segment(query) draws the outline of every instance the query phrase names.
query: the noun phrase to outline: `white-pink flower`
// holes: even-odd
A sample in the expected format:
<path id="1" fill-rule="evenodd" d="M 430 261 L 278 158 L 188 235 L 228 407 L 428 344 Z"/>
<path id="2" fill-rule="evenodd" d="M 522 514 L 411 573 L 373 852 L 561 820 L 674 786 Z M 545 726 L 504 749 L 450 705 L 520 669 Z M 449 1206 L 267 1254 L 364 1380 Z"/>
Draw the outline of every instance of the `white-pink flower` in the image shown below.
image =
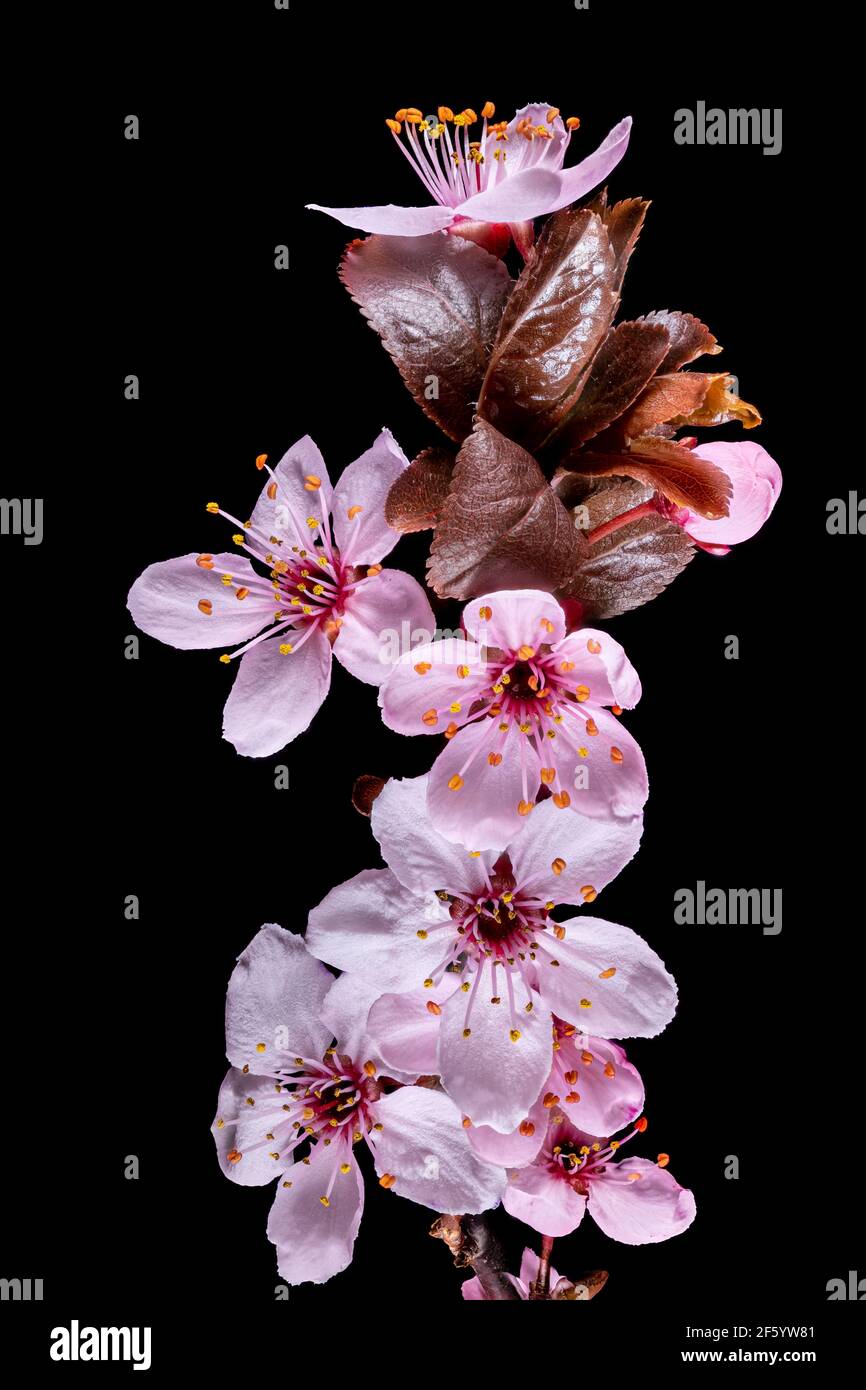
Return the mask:
<path id="1" fill-rule="evenodd" d="M 223 1173 L 241 1185 L 262 1185 L 276 1178 L 278 1185 L 268 1224 L 268 1237 L 277 1248 L 279 1273 L 290 1283 L 324 1282 L 349 1264 L 363 1209 L 363 1179 L 353 1149 L 362 1141 L 370 1148 L 380 1184 L 420 1204 L 442 1211 L 479 1212 L 497 1204 L 505 1183 L 505 1172 L 474 1156 L 456 1107 L 441 1091 L 409 1085 L 397 1087 L 382 1077 L 376 1051 L 363 1032 L 364 997 L 338 980 L 306 950 L 303 939 L 275 925 L 265 925 L 241 955 L 229 982 L 226 1005 L 226 1053 L 231 1066 L 221 1087 L 212 1129 Z"/>
<path id="2" fill-rule="evenodd" d="M 551 1111 L 544 1145 L 532 1165 L 511 1172 L 502 1203 L 511 1215 L 548 1237 L 566 1236 L 577 1228 L 587 1209 L 597 1224 L 611 1239 L 633 1245 L 656 1243 L 680 1234 L 693 1222 L 696 1208 L 693 1193 L 679 1185 L 667 1168 L 668 1155 L 660 1154 L 656 1163 L 634 1156 L 615 1161 L 621 1146 L 646 1129 L 646 1121 L 641 1119 L 621 1141 L 599 1138 L 576 1128 L 557 1106 Z"/>
<path id="3" fill-rule="evenodd" d="M 490 102 L 482 109 L 480 139 L 472 140 L 472 129 L 479 118 L 470 110 L 455 114 L 441 106 L 435 116 L 424 117 L 418 108 L 403 108 L 387 123 L 399 147 L 419 177 L 432 203 L 428 206 L 326 207 L 310 204 L 348 226 L 365 232 L 399 236 L 419 236 L 438 231 L 470 229 L 473 223 L 516 225 L 569 206 L 604 181 L 626 153 L 632 117 L 622 120 L 591 155 L 567 170 L 563 166 L 571 135 L 579 123 L 574 117 L 563 122 L 558 110 L 545 103 L 532 103 L 518 110 L 510 122 L 492 122 L 495 110 Z"/>
<path id="4" fill-rule="evenodd" d="M 555 1065 L 555 1027 L 564 1019 L 604 1037 L 654 1036 L 668 1024 L 676 1009 L 676 984 L 647 943 L 626 927 L 584 915 L 559 923 L 551 915 L 556 903 L 589 903 L 635 854 L 642 823 L 563 815 L 546 801 L 503 850 L 469 853 L 437 833 L 428 816 L 426 778 L 388 782 L 372 807 L 371 824 L 389 868 L 364 871 L 332 890 L 309 917 L 306 942 L 312 954 L 342 970 L 371 996 L 367 1026 L 386 1067 L 413 1075 L 436 1074 L 463 1114 L 476 1125 L 510 1137 L 542 1101 Z M 588 1097 L 594 1115 L 604 1112 L 605 1099 Z M 599 1066 L 620 1061 L 618 1052 L 599 1057 Z M 493 1161 L 511 1161 L 500 1146 Z M 533 1155 L 517 1146 L 525 1162 Z"/>
<path id="5" fill-rule="evenodd" d="M 345 469 L 336 487 L 332 487 L 322 455 L 308 435 L 292 446 L 272 471 L 261 457 L 258 461 L 270 476 L 248 521 L 240 522 L 213 502 L 207 508 L 239 528 L 233 538 L 241 553 L 193 553 L 149 566 L 131 588 L 127 603 L 136 625 L 149 635 L 180 649 L 240 646 L 220 658 L 226 665 L 240 658 L 238 673 L 224 710 L 224 737 L 247 756 L 270 756 L 306 729 L 329 692 L 332 654 L 358 679 L 377 686 L 383 680 L 394 654 L 382 635 L 407 629 L 429 637 L 436 627 L 424 590 L 411 575 L 379 565 L 400 538 L 384 519 L 387 491 L 409 462 L 386 428 L 367 451 Z"/>
<path id="6" fill-rule="evenodd" d="M 585 627 L 566 636 L 564 610 L 550 594 L 534 590 L 504 590 L 475 599 L 464 608 L 462 621 L 467 637 L 422 644 L 392 665 L 378 696 L 385 724 L 403 734 L 444 733 L 449 742 L 435 762 L 429 778 L 428 803 L 431 820 L 442 835 L 478 850 L 503 846 L 533 810 L 540 788 L 547 787 L 557 808 L 578 810 L 586 815 L 630 820 L 641 813 L 648 791 L 646 767 L 638 744 L 609 710 L 635 706 L 641 694 L 640 681 L 620 645 L 604 632 Z"/>

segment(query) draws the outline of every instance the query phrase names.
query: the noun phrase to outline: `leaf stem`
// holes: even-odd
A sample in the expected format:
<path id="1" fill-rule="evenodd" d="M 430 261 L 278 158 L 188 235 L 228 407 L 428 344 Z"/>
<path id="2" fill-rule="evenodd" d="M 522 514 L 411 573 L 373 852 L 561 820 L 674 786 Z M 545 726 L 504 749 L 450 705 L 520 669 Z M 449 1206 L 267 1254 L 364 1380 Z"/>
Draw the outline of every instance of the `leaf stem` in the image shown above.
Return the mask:
<path id="1" fill-rule="evenodd" d="M 658 509 L 653 499 L 626 511 L 586 533 L 586 539 L 589 544 L 594 544 L 622 527 L 647 515 L 657 514 Z"/>

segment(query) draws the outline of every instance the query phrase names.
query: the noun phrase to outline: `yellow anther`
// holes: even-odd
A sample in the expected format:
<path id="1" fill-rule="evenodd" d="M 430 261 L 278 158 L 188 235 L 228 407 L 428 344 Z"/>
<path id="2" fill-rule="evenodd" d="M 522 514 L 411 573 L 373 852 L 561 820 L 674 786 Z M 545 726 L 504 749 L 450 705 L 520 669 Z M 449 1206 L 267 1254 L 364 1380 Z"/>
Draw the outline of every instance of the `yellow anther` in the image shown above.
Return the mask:
<path id="1" fill-rule="evenodd" d="M 206 507 L 207 511 L 212 514 L 218 514 L 220 509 L 218 502 L 209 502 Z"/>
<path id="2" fill-rule="evenodd" d="M 368 1077 L 374 1077 L 376 1073 L 376 1067 L 374 1061 L 368 1060 L 364 1065 L 363 1070 Z"/>
<path id="3" fill-rule="evenodd" d="M 366 571 L 367 577 L 374 577 L 382 572 L 383 567 L 379 564 L 374 564 L 376 565 L 369 566 Z"/>
<path id="4" fill-rule="evenodd" d="M 206 553 L 198 556 L 196 562 L 197 566 L 207 570 L 212 570 L 214 567 L 213 555 Z"/>
<path id="5" fill-rule="evenodd" d="M 599 979 L 608 979 L 613 977 L 616 973 L 616 967 L 610 967 L 599 973 Z"/>
<path id="6" fill-rule="evenodd" d="M 616 747 L 611 747 L 610 756 L 613 763 L 620 764 L 623 762 L 623 755 L 620 749 Z"/>
<path id="7" fill-rule="evenodd" d="M 416 933 L 417 937 L 422 940 L 426 940 L 428 936 L 428 932 L 424 929 L 418 929 Z"/>
<path id="8" fill-rule="evenodd" d="M 236 597 L 239 601 L 245 599 L 249 594 L 249 588 L 245 586 L 240 586 L 236 592 Z"/>
<path id="9" fill-rule="evenodd" d="M 450 712 L 453 714 L 457 714 L 461 712 L 461 704 L 458 702 L 453 702 L 449 707 Z"/>
<path id="10" fill-rule="evenodd" d="M 470 668 L 464 664 L 457 667 L 456 672 L 458 678 L 463 679 L 469 676 L 470 672 Z"/>
<path id="11" fill-rule="evenodd" d="M 567 661 L 564 661 L 560 663 L 559 669 L 561 673 L 567 674 L 575 669 L 575 663 Z"/>
<path id="12" fill-rule="evenodd" d="M 549 125 L 560 115 L 560 108 L 551 108 L 547 112 L 546 118 Z"/>
<path id="13" fill-rule="evenodd" d="M 589 687 L 583 684 L 577 686 L 575 692 L 578 702 L 585 702 L 590 696 L 590 691 Z"/>
<path id="14" fill-rule="evenodd" d="M 257 1053 L 264 1053 L 266 1050 L 266 1045 L 263 1041 L 256 1044 L 256 1049 Z"/>
<path id="15" fill-rule="evenodd" d="M 516 1029 L 511 1029 L 509 1035 L 512 1042 L 516 1043 L 521 1038 L 521 1034 L 520 1030 Z"/>
<path id="16" fill-rule="evenodd" d="M 242 1153 L 235 1148 L 234 1148 L 228 1152 L 227 1159 L 231 1164 L 235 1164 L 240 1161 L 243 1156 Z"/>
<path id="17" fill-rule="evenodd" d="M 557 808 L 564 809 L 570 805 L 571 799 L 569 794 L 566 790 L 553 794 L 552 799 Z"/>
<path id="18" fill-rule="evenodd" d="M 434 709 L 430 709 L 422 714 L 421 719 L 423 723 L 429 727 L 435 726 L 438 721 L 438 712 Z"/>
<path id="19" fill-rule="evenodd" d="M 585 902 L 593 902 L 597 896 L 597 890 L 591 885 L 585 885 L 581 887 L 580 892 L 582 897 Z"/>
<path id="20" fill-rule="evenodd" d="M 231 660 L 230 655 L 223 653 L 219 659 L 221 664 L 229 664 Z"/>
<path id="21" fill-rule="evenodd" d="M 244 535 L 240 533 L 237 533 L 232 536 L 232 540 L 236 545 L 241 546 L 245 543 L 245 539 Z"/>
<path id="22" fill-rule="evenodd" d="M 492 766 L 499 766 L 502 762 L 503 758 L 501 753 L 492 752 L 488 754 L 488 763 Z"/>
<path id="23" fill-rule="evenodd" d="M 420 662 L 414 666 L 414 670 L 420 675 L 424 675 L 432 669 L 431 663 L 427 662 Z"/>
<path id="24" fill-rule="evenodd" d="M 322 1195 L 319 1200 L 322 1205 L 327 1208 L 330 1206 L 330 1199 L 326 1195 Z"/>
<path id="25" fill-rule="evenodd" d="M 399 136 L 401 133 L 402 127 L 400 122 L 394 119 L 386 118 L 386 125 L 394 134 Z"/>
<path id="26" fill-rule="evenodd" d="M 479 610 L 479 618 L 484 621 L 489 621 L 492 617 L 492 607 L 484 605 Z"/>
<path id="27" fill-rule="evenodd" d="M 449 790 L 456 791 L 462 788 L 464 784 L 463 778 L 456 774 L 448 781 L 448 786 Z"/>
<path id="28" fill-rule="evenodd" d="M 551 767 L 542 767 L 540 773 L 541 779 L 544 784 L 549 785 L 555 781 L 556 775 L 556 769 Z"/>
<path id="29" fill-rule="evenodd" d="M 591 1002 L 587 999 L 580 999 L 580 1007 L 584 1009 L 591 1009 Z"/>
<path id="30" fill-rule="evenodd" d="M 518 813 L 523 817 L 529 815 L 533 809 L 534 803 L 522 800 L 518 804 Z"/>
<path id="31" fill-rule="evenodd" d="M 565 123 L 569 130 L 573 131 L 579 128 L 580 124 L 580 118 L 572 116 L 568 118 Z"/>
<path id="32" fill-rule="evenodd" d="M 213 607 L 211 600 L 199 600 L 197 605 L 199 610 L 205 615 L 209 616 L 212 615 Z"/>
<path id="33" fill-rule="evenodd" d="M 458 727 L 452 720 L 447 727 L 444 732 L 445 739 L 451 739 L 458 731 Z"/>
<path id="34" fill-rule="evenodd" d="M 379 1181 L 380 1186 L 386 1189 L 390 1189 L 396 1182 L 396 1176 L 385 1172 L 380 1178 Z"/>
<path id="35" fill-rule="evenodd" d="M 279 652 L 282 656 L 286 656 L 292 653 L 293 649 L 292 644 L 284 643 L 279 646 Z"/>
<path id="36" fill-rule="evenodd" d="M 439 106 L 437 112 L 440 122 L 452 122 L 454 119 L 454 113 L 452 109 L 446 106 Z"/>
<path id="37" fill-rule="evenodd" d="M 356 504 L 347 509 L 347 519 L 352 520 L 356 517 L 363 511 L 363 506 Z"/>
<path id="38" fill-rule="evenodd" d="M 565 860 L 560 857 L 556 857 L 552 862 L 551 867 L 554 873 L 558 876 L 563 872 L 567 865 Z"/>
<path id="39" fill-rule="evenodd" d="M 517 655 L 523 660 L 531 660 L 535 655 L 535 649 L 527 644 L 523 644 L 518 650 Z"/>
<path id="40" fill-rule="evenodd" d="M 463 1039 L 468 1038 L 471 1034 L 471 1029 L 467 1028 L 464 1028 L 462 1033 Z"/>

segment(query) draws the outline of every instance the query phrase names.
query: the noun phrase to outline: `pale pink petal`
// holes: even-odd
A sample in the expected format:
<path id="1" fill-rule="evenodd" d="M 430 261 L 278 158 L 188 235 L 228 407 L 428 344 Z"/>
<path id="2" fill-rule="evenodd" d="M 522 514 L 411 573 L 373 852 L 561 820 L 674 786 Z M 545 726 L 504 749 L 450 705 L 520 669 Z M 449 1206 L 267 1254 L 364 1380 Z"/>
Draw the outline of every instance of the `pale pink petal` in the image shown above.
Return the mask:
<path id="1" fill-rule="evenodd" d="M 334 535 L 344 563 L 350 565 L 371 565 L 380 562 L 394 547 L 400 539 L 400 533 L 392 529 L 385 520 L 385 503 L 390 487 L 410 463 L 386 427 L 379 434 L 371 447 L 345 469 L 334 490 L 332 507 Z"/>
<path id="2" fill-rule="evenodd" d="M 615 1240 L 632 1245 L 660 1242 L 682 1233 L 694 1220 L 696 1209 L 693 1193 L 677 1183 L 670 1171 L 642 1158 L 626 1158 L 619 1163 L 606 1165 L 604 1173 L 590 1182 L 588 1203 L 590 1213 L 604 1233 Z M 630 1181 L 628 1174 L 640 1174 L 636 1180 Z"/>
<path id="3" fill-rule="evenodd" d="M 250 518 L 253 526 L 269 542 L 272 535 L 286 543 L 286 550 L 298 540 L 308 543 L 311 533 L 306 520 L 311 516 L 320 522 L 330 509 L 332 488 L 323 456 L 310 436 L 304 436 L 289 448 L 273 470 L 273 479 L 268 475 Z M 270 497 L 268 493 L 275 481 L 277 485 L 276 496 Z M 320 479 L 321 486 L 317 488 L 306 480 Z"/>
<path id="4" fill-rule="evenodd" d="M 518 808 L 522 800 L 531 800 L 537 789 L 539 775 L 528 772 L 525 779 L 521 763 L 521 742 L 524 738 L 512 720 L 506 733 L 500 732 L 498 719 L 486 717 L 461 730 L 448 742 L 431 769 L 428 784 L 428 805 L 431 821 L 441 835 L 465 845 L 469 850 L 502 849 L 525 824 Z M 491 754 L 502 757 L 498 763 L 490 763 Z"/>
<path id="5" fill-rule="evenodd" d="M 465 848 L 447 840 L 436 831 L 430 819 L 427 806 L 428 776 L 408 779 L 390 778 L 372 806 L 371 827 L 387 864 L 405 886 L 419 893 L 441 890 L 470 892 L 480 891 L 486 885 L 477 859 L 473 858 Z"/>
<path id="6" fill-rule="evenodd" d="M 458 205 L 454 212 L 459 216 L 490 222 L 518 222 L 539 216 L 558 204 L 563 185 L 563 175 L 540 165 L 509 175 Z"/>
<path id="7" fill-rule="evenodd" d="M 440 1019 L 438 1072 L 449 1095 L 474 1124 L 487 1125 L 503 1134 L 511 1134 L 531 1111 L 549 1073 L 552 1056 L 551 1021 L 549 1012 L 535 999 L 532 1013 L 525 1012 L 526 988 L 520 983 L 515 989 L 515 1015 L 511 1013 L 505 972 L 497 972 L 495 990 L 491 969 L 485 968 L 483 977 L 474 994 L 456 990 L 445 1003 Z M 520 1033 L 516 1041 L 511 1038 L 512 1029 Z M 476 976 L 466 977 L 473 984 Z"/>
<path id="8" fill-rule="evenodd" d="M 441 1092 L 411 1085 L 392 1092 L 375 1105 L 376 1120 L 383 1125 L 382 1131 L 375 1134 L 373 1149 L 377 1174 L 394 1176 L 393 1192 L 441 1212 L 477 1213 L 498 1205 L 507 1179 L 504 1172 L 478 1158 L 471 1149 L 461 1115 L 451 1100 Z"/>
<path id="9" fill-rule="evenodd" d="M 461 1286 L 461 1293 L 464 1300 L 473 1301 L 486 1301 L 486 1295 L 478 1278 L 476 1277 L 464 1281 Z"/>
<path id="10" fill-rule="evenodd" d="M 572 1188 L 564 1176 L 550 1173 L 545 1165 L 532 1165 L 516 1172 L 510 1179 L 503 1195 L 502 1203 L 509 1214 L 542 1234 L 553 1237 L 567 1236 L 578 1227 L 583 1217 L 587 1199 Z"/>
<path id="11" fill-rule="evenodd" d="M 446 229 L 454 221 L 454 211 L 450 208 L 433 205 L 421 207 L 403 207 L 391 204 L 379 206 L 348 208 L 339 208 L 308 204 L 307 209 L 322 211 L 348 227 L 369 233 L 396 236 L 421 236 Z"/>
<path id="12" fill-rule="evenodd" d="M 211 1127 L 220 1166 L 226 1177 L 240 1185 L 263 1185 L 281 1176 L 284 1169 L 292 1165 L 291 1146 L 294 1142 L 295 1136 L 281 1103 L 283 1096 L 276 1092 L 274 1078 L 244 1073 L 232 1066 L 220 1087 L 216 1115 Z M 272 1156 L 273 1152 L 279 1152 L 281 1156 L 276 1161 Z M 275 1136 L 271 1141 L 266 1138 L 269 1132 Z M 287 1151 L 280 1152 L 284 1142 Z"/>
<path id="13" fill-rule="evenodd" d="M 405 888 L 390 870 L 365 870 L 333 889 L 310 914 L 306 936 L 308 949 L 316 957 L 339 969 L 351 972 L 378 985 L 381 993 L 406 990 L 421 984 L 442 955 L 441 937 L 434 933 L 426 940 L 417 933 L 427 932 L 439 921 L 448 921 L 448 908 L 432 894 L 416 894 Z"/>
<path id="14" fill-rule="evenodd" d="M 560 809 L 550 799 L 538 804 L 526 819 L 524 827 L 508 847 L 517 886 L 530 880 L 533 895 L 559 903 L 579 905 L 594 898 L 625 866 L 636 853 L 641 837 L 643 825 L 642 817 L 611 819 L 592 818 Z"/>
<path id="15" fill-rule="evenodd" d="M 572 809 L 589 817 L 616 817 L 630 819 L 640 816 L 648 795 L 648 781 L 645 761 L 640 746 L 622 723 L 604 708 L 580 704 L 564 708 L 564 722 L 559 726 L 553 759 L 562 785 L 570 793 Z"/>
<path id="16" fill-rule="evenodd" d="M 524 645 L 537 650 L 544 644 L 553 645 L 561 641 L 565 633 L 564 613 L 558 602 L 549 594 L 539 591 L 525 590 L 504 590 L 484 595 L 471 601 L 463 611 L 462 620 L 467 632 L 479 642 L 488 647 L 497 647 L 510 654 L 515 653 Z"/>
<path id="17" fill-rule="evenodd" d="M 532 1133 L 522 1133 L 519 1127 L 511 1133 L 503 1134 L 486 1125 L 472 1125 L 468 1132 L 470 1144 L 477 1155 L 487 1161 L 505 1167 L 523 1167 L 533 1162 L 540 1150 L 547 1133 L 548 1112 L 543 1105 L 543 1098 L 539 1098 L 521 1123 L 532 1126 Z"/>
<path id="18" fill-rule="evenodd" d="M 267 1236 L 276 1247 L 279 1273 L 290 1284 L 323 1283 L 347 1267 L 352 1258 L 354 1244 L 363 1211 L 364 1190 L 362 1176 L 349 1146 L 343 1143 L 334 1143 L 326 1149 L 321 1143 L 314 1148 L 309 1164 L 298 1161 L 280 1182 L 268 1219 Z M 349 1163 L 349 1173 L 339 1172 L 341 1163 Z M 328 1195 L 328 1206 L 322 1204 L 321 1197 Z"/>
<path id="19" fill-rule="evenodd" d="M 677 1000 L 676 984 L 657 955 L 640 936 L 626 927 L 583 915 L 562 923 L 566 936 L 561 940 L 540 938 L 536 955 L 537 983 L 544 1003 L 560 1018 L 591 1031 L 595 1036 L 615 1038 L 655 1036 L 669 1023 L 675 1012 Z M 601 978 L 611 967 L 616 971 L 612 976 Z"/>
<path id="20" fill-rule="evenodd" d="M 278 752 L 307 728 L 324 701 L 330 685 L 331 646 L 320 629 L 300 645 L 300 635 L 290 630 L 255 646 L 241 657 L 237 674 L 224 709 L 223 735 L 243 756 L 264 757 Z M 298 644 L 298 650 L 286 655 L 280 654 L 279 647 L 284 644 Z"/>
<path id="21" fill-rule="evenodd" d="M 376 576 L 364 580 L 359 588 L 347 598 L 341 627 L 333 648 L 334 655 L 355 677 L 369 684 L 380 686 L 388 675 L 398 654 L 431 640 L 436 628 L 436 622 L 424 589 L 413 577 L 399 570 L 385 569 Z"/>
<path id="22" fill-rule="evenodd" d="M 637 674 L 621 645 L 605 632 L 590 628 L 582 628 L 566 636 L 556 647 L 556 665 L 558 673 L 572 690 L 582 685 L 589 688 L 589 696 L 584 698 L 589 705 L 618 705 L 624 708 L 633 708 L 641 697 L 641 685 Z M 567 672 L 562 671 L 563 661 L 575 668 Z"/>
<path id="23" fill-rule="evenodd" d="M 560 1037 L 560 1048 L 555 1054 L 554 1068 L 547 1084 L 547 1090 L 560 1097 L 562 1111 L 575 1126 L 594 1135 L 613 1134 L 626 1127 L 641 1114 L 644 1107 L 644 1090 L 641 1077 L 622 1049 L 614 1042 L 578 1032 L 571 1038 Z M 576 1074 L 576 1079 L 565 1081 L 566 1072 L 570 1078 Z"/>
<path id="24" fill-rule="evenodd" d="M 339 1053 L 348 1055 L 361 1065 L 372 1061 L 377 1073 L 381 1072 L 398 1081 L 412 1085 L 417 1079 L 420 1071 L 385 1064 L 381 1052 L 369 1031 L 368 1018 L 371 1007 L 380 996 L 380 985 L 351 973 L 343 973 L 332 985 L 322 1005 L 321 1019 L 331 1032 Z"/>
<path id="25" fill-rule="evenodd" d="M 307 951 L 302 938 L 273 924 L 263 926 L 239 958 L 230 978 L 226 1002 L 226 1056 L 235 1067 L 249 1066 L 255 1073 L 275 1075 L 286 1066 L 287 1057 L 319 1057 L 332 1038 L 320 1018 L 322 1003 L 333 982 L 333 975 Z"/>
<path id="26" fill-rule="evenodd" d="M 751 538 L 767 520 L 778 499 L 782 484 L 782 475 L 779 466 L 761 446 L 751 441 L 738 442 L 714 441 L 695 448 L 693 453 L 720 468 L 731 479 L 732 491 L 727 516 L 712 521 L 693 513 L 683 527 L 692 538 L 709 546 L 727 547 Z"/>
<path id="27" fill-rule="evenodd" d="M 495 151 L 507 152 L 505 170 L 509 178 L 526 168 L 540 166 L 556 171 L 561 168 L 570 137 L 559 113 L 549 122 L 547 113 L 555 109 L 548 103 L 529 103 L 516 111 L 514 116 L 508 124 L 506 141 L 498 141 L 494 132 L 489 134 L 484 147 L 485 161 L 495 169 Z M 536 133 L 531 140 L 526 138 L 517 127 L 525 122 L 534 128 L 542 126 L 550 133 L 550 138 L 538 137 Z"/>
<path id="28" fill-rule="evenodd" d="M 444 1003 L 459 986 L 459 975 L 446 971 L 436 985 L 428 989 L 423 987 L 399 993 L 385 993 L 373 1004 L 368 1015 L 369 1036 L 383 1060 L 386 1073 L 393 1074 L 394 1067 L 417 1076 L 438 1074 L 438 1052 L 439 1020 Z"/>
<path id="29" fill-rule="evenodd" d="M 201 649 L 239 644 L 257 635 L 273 619 L 274 605 L 270 597 L 251 594 L 240 601 L 237 597 L 238 588 L 262 584 L 262 579 L 247 560 L 237 553 L 220 553 L 212 556 L 213 569 L 204 569 L 196 563 L 199 552 L 194 552 L 178 558 L 150 565 L 133 584 L 126 603 L 137 627 L 148 635 L 179 649 Z M 228 587 L 221 582 L 221 575 L 232 574 L 237 587 Z M 206 615 L 199 607 L 200 602 L 210 603 L 212 612 Z"/>
<path id="30" fill-rule="evenodd" d="M 475 643 L 452 637 L 423 644 L 403 654 L 390 670 L 380 691 L 379 700 L 385 725 L 402 734 L 434 733 L 442 734 L 451 722 L 458 726 L 469 720 L 471 705 L 489 685 L 486 661 L 482 661 L 481 648 Z M 458 669 L 468 668 L 468 676 L 458 676 Z M 455 712 L 449 707 L 456 702 L 461 708 Z"/>
<path id="31" fill-rule="evenodd" d="M 596 151 L 574 166 L 562 170 L 560 189 L 557 196 L 543 211 L 552 212 L 576 202 L 604 181 L 622 159 L 627 149 L 632 122 L 630 115 L 620 121 L 608 134 Z"/>

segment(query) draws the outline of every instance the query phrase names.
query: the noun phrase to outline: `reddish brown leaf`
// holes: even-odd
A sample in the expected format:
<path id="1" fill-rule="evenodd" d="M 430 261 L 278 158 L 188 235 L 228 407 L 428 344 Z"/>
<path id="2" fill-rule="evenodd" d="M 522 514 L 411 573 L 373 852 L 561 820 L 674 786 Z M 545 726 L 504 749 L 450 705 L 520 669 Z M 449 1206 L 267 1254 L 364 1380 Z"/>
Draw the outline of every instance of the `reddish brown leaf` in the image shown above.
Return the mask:
<path id="1" fill-rule="evenodd" d="M 631 408 L 617 423 L 617 427 L 624 438 L 634 438 L 649 433 L 656 426 L 670 422 L 682 416 L 688 415 L 702 406 L 714 377 L 701 373 L 680 372 L 655 376 Z"/>
<path id="2" fill-rule="evenodd" d="M 479 420 L 458 454 L 451 487 L 432 544 L 427 579 L 438 595 L 466 599 L 488 590 L 503 587 L 533 587 L 552 592 L 567 583 L 585 545 L 565 507 L 551 489 L 534 457 L 483 420 Z"/>
<path id="3" fill-rule="evenodd" d="M 604 219 L 616 260 L 616 274 L 614 288 L 618 294 L 621 289 L 628 262 L 638 240 L 650 203 L 639 198 L 632 198 L 618 203 L 604 211 Z"/>
<path id="4" fill-rule="evenodd" d="M 422 451 L 403 472 L 390 489 L 385 506 L 385 518 L 388 525 L 403 533 L 415 532 L 433 527 L 437 524 L 440 512 L 449 491 L 455 460 L 455 453 L 447 448 L 433 447 Z"/>
<path id="5" fill-rule="evenodd" d="M 562 458 L 615 420 L 631 405 L 657 369 L 667 350 L 667 333 L 661 326 L 637 322 L 624 322 L 609 332 L 593 361 L 588 376 L 575 405 L 551 443 L 558 457 Z"/>
<path id="6" fill-rule="evenodd" d="M 389 352 L 417 403 L 452 438 L 459 441 L 469 432 L 489 353 L 512 282 L 502 262 L 469 240 L 437 234 L 420 237 L 373 237 L 349 244 L 340 269 L 340 277 Z"/>
<path id="7" fill-rule="evenodd" d="M 677 428 L 688 426 L 712 426 L 736 420 L 749 430 L 761 423 L 761 416 L 756 407 L 743 400 L 734 392 L 735 378 L 725 373 L 716 375 L 707 375 L 708 390 L 702 405 L 688 413 L 673 418 L 670 423 Z"/>
<path id="8" fill-rule="evenodd" d="M 596 543 L 588 545 L 570 584 L 557 595 L 564 600 L 573 599 L 582 603 L 584 619 L 609 618 L 640 606 L 659 595 L 692 559 L 696 549 L 682 528 L 654 512 L 627 523 Z M 651 499 L 654 490 L 626 477 L 591 478 L 571 473 L 554 480 L 553 487 L 571 509 L 577 524 L 590 531 Z"/>
<path id="9" fill-rule="evenodd" d="M 618 301 L 613 285 L 617 265 L 603 221 L 587 209 L 564 209 L 551 217 L 529 257 L 505 308 L 478 403 L 479 414 L 528 448 L 536 447 L 546 438 L 573 401 L 573 394 L 610 326 Z"/>
<path id="10" fill-rule="evenodd" d="M 660 324 L 667 329 L 670 342 L 669 352 L 658 370 L 664 373 L 674 372 L 704 354 L 716 355 L 722 351 L 722 347 L 704 324 L 692 315 L 676 311 L 663 310 L 650 313 L 641 321 Z"/>
<path id="11" fill-rule="evenodd" d="M 597 476 L 624 475 L 655 489 L 679 507 L 687 507 L 712 520 L 727 515 L 731 486 L 728 476 L 713 464 L 674 442 L 654 436 L 643 435 L 633 440 L 629 449 L 617 454 L 601 454 L 587 451 L 577 456 L 574 463 L 580 462 L 580 471 Z"/>

